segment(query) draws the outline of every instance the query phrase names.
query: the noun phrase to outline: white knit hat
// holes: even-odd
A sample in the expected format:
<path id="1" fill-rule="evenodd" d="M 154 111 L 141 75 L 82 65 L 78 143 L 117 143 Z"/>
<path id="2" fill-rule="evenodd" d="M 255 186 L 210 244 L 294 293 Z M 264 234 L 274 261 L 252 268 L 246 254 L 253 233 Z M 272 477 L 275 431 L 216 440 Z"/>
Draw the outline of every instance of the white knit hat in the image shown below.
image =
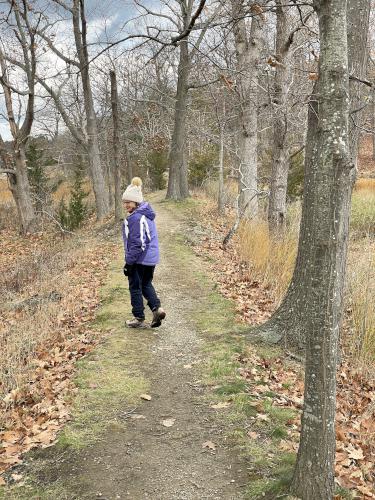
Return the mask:
<path id="1" fill-rule="evenodd" d="M 140 203 L 143 201 L 142 186 L 142 180 L 138 177 L 134 177 L 131 182 L 131 184 L 127 187 L 122 196 L 122 200 L 125 201 L 131 201 L 136 203 Z"/>

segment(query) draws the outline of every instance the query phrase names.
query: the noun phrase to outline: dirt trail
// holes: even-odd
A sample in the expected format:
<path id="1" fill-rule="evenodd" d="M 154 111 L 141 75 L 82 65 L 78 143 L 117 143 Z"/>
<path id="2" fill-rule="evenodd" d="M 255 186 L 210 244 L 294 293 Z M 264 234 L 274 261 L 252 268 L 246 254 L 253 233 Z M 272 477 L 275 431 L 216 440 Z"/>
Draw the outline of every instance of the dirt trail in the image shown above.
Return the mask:
<path id="1" fill-rule="evenodd" d="M 182 275 L 180 266 L 170 243 L 173 234 L 179 231 L 179 224 L 162 203 L 156 206 L 158 214 L 157 223 L 160 237 L 162 261 L 157 269 L 155 283 L 168 317 L 158 331 L 133 331 L 125 328 L 120 334 L 139 338 L 139 349 L 147 349 L 151 351 L 144 365 L 138 368 L 150 383 L 151 400 L 141 402 L 134 413 L 141 414 L 143 418 L 132 418 L 131 409 L 127 409 L 117 418 L 126 420 L 126 428 L 112 429 L 101 441 L 78 453 L 62 459 L 44 474 L 39 475 L 40 482 L 50 483 L 53 477 L 69 484 L 72 499 L 132 499 L 175 500 L 218 499 L 231 500 L 244 498 L 246 479 L 246 463 L 236 452 L 227 447 L 224 435 L 224 426 L 211 409 L 195 366 L 204 354 L 202 350 L 204 341 L 200 339 L 191 318 L 200 301 L 199 293 L 192 288 L 194 268 L 190 269 L 191 276 Z M 161 423 L 164 419 L 175 419 L 174 425 L 165 428 Z M 202 444 L 207 441 L 215 443 L 216 449 L 203 448 Z M 48 453 L 50 461 L 54 453 L 52 448 Z"/>

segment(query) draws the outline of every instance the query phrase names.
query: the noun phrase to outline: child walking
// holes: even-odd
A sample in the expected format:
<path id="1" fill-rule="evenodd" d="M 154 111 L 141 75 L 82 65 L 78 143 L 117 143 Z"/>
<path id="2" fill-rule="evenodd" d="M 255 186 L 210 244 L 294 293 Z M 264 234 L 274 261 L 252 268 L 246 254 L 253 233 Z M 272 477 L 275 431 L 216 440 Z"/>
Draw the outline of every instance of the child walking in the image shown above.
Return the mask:
<path id="1" fill-rule="evenodd" d="M 145 319 L 143 297 L 145 297 L 148 305 L 153 313 L 151 328 L 159 327 L 166 314 L 162 308 L 158 297 L 152 283 L 155 267 L 159 260 L 158 237 L 154 220 L 155 212 L 149 204 L 143 200 L 142 189 L 142 180 L 138 177 L 134 177 L 122 196 L 124 209 L 129 214 L 125 217 L 122 229 L 125 252 L 124 274 L 128 277 L 131 299 L 132 311 L 134 318 L 126 321 L 126 325 L 131 328 L 146 328 Z"/>

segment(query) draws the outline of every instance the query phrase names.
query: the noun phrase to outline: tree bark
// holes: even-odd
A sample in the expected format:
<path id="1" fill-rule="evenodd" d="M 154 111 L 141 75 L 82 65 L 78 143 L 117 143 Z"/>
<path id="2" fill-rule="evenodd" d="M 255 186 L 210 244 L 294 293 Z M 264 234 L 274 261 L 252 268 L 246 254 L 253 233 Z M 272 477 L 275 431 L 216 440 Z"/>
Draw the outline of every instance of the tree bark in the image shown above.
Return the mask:
<path id="1" fill-rule="evenodd" d="M 272 316 L 265 324 L 253 329 L 252 333 L 261 335 L 264 340 L 274 343 L 282 342 L 287 346 L 304 350 L 305 344 L 304 327 L 305 323 L 304 310 L 307 300 L 305 289 L 305 284 L 308 279 L 307 271 L 309 263 L 313 257 L 310 226 L 302 219 L 299 240 L 298 251 L 294 273 L 287 292 L 279 307 Z M 365 77 L 367 52 L 367 38 L 369 22 L 369 0 L 348 0 L 347 17 L 349 67 L 355 74 L 360 79 Z M 310 170 L 310 159 L 314 153 L 312 148 L 314 133 L 312 126 L 309 122 L 306 142 L 304 176 L 304 192 L 303 207 L 305 207 L 308 187 L 312 174 Z M 361 112 L 356 112 L 355 121 L 349 120 L 350 153 L 353 165 L 356 165 L 357 161 L 359 133 L 358 125 L 362 124 L 363 116 Z M 355 82 L 351 81 L 349 85 L 351 109 L 358 109 L 363 101 L 363 88 Z M 316 103 L 317 88 L 314 88 L 309 107 L 309 121 L 313 120 L 314 107 Z M 354 179 L 356 169 L 351 169 L 351 175 Z"/>
<path id="2" fill-rule="evenodd" d="M 283 6 L 280 0 L 276 1 L 276 60 L 274 89 L 273 106 L 275 113 L 273 132 L 273 157 L 271 177 L 268 215 L 269 229 L 274 232 L 280 226 L 285 222 L 286 209 L 287 185 L 289 165 L 289 155 L 287 139 L 288 127 L 288 91 L 291 78 L 291 72 L 292 68 L 291 61 L 289 28 L 291 24 L 290 8 Z"/>
<path id="3" fill-rule="evenodd" d="M 36 218 L 31 196 L 30 186 L 27 174 L 27 163 L 24 146 L 22 145 L 14 152 L 15 177 L 13 178 L 14 182 L 10 181 L 10 185 L 12 194 L 17 207 L 18 216 L 22 233 L 33 232 L 36 228 Z"/>
<path id="4" fill-rule="evenodd" d="M 3 91 L 7 116 L 10 130 L 13 139 L 11 147 L 11 153 L 8 152 L 3 140 L 0 135 L 0 153 L 5 166 L 11 168 L 7 173 L 10 187 L 17 209 L 21 233 L 34 232 L 37 227 L 36 215 L 32 201 L 29 181 L 27 173 L 27 163 L 25 150 L 30 134 L 34 118 L 36 58 L 35 51 L 36 51 L 35 32 L 28 19 L 28 10 L 27 6 L 14 2 L 12 3 L 14 19 L 9 18 L 10 26 L 22 48 L 22 60 L 20 64 L 24 72 L 28 85 L 26 106 L 21 126 L 16 118 L 13 105 L 13 96 L 15 91 L 8 79 L 9 73 L 6 61 L 7 56 L 0 47 L 0 65 L 1 73 L 0 81 Z"/>
<path id="5" fill-rule="evenodd" d="M 183 199 L 189 196 L 187 167 L 185 155 L 185 145 L 186 123 L 187 111 L 188 89 L 188 81 L 191 64 L 188 48 L 188 41 L 185 39 L 180 42 L 180 50 L 178 72 L 178 78 L 175 107 L 174 120 L 174 125 L 168 162 L 169 170 L 169 176 L 167 194 L 167 198 L 178 200 Z"/>
<path id="6" fill-rule="evenodd" d="M 316 86 L 316 102 L 309 114 L 308 153 L 305 160 L 307 165 L 302 218 L 302 227 L 307 228 L 306 239 L 301 242 L 302 247 L 308 247 L 309 260 L 304 260 L 305 267 L 304 292 L 305 299 L 301 305 L 304 322 L 300 325 L 306 344 L 305 388 L 300 443 L 291 489 L 294 494 L 304 500 L 327 500 L 333 498 L 334 487 L 336 381 L 337 356 L 346 263 L 351 195 L 353 183 L 352 171 L 354 166 L 349 156 L 349 86 L 346 17 L 346 0 L 314 0 L 314 7 L 318 15 L 320 35 L 319 79 Z"/>
<path id="7" fill-rule="evenodd" d="M 220 214 L 224 209 L 224 126 L 223 122 L 220 126 L 220 139 L 219 162 L 219 174 L 218 178 L 219 182 L 218 191 L 218 210 Z"/>
<path id="8" fill-rule="evenodd" d="M 257 152 L 258 140 L 257 136 L 258 128 L 258 67 L 260 55 L 260 43 L 263 26 L 263 13 L 256 15 L 254 11 L 251 23 L 250 34 L 247 34 L 243 5 L 241 0 L 232 0 L 232 14 L 234 22 L 233 28 L 237 59 L 237 68 L 238 76 L 237 81 L 240 103 L 240 118 L 239 149 L 240 155 L 239 190 L 240 194 L 239 205 L 241 209 L 246 206 L 245 217 L 256 216 L 258 212 L 258 199 L 254 195 L 257 191 L 258 184 L 257 179 Z M 260 8 L 259 3 L 256 8 Z"/>
<path id="9" fill-rule="evenodd" d="M 116 74 L 114 71 L 110 71 L 111 87 L 111 100 L 112 108 L 113 130 L 113 163 L 115 194 L 115 217 L 116 221 L 120 221 L 123 216 L 121 198 L 121 180 L 120 165 L 119 142 L 119 126 L 118 103 L 118 96 Z"/>
<path id="10" fill-rule="evenodd" d="M 84 6 L 84 0 L 74 0 L 72 10 L 73 28 L 75 41 L 79 62 L 86 117 L 87 143 L 87 150 L 91 176 L 96 203 L 97 218 L 101 220 L 109 213 L 109 196 L 106 188 L 105 177 L 103 170 L 100 153 L 98 138 L 97 121 L 95 112 L 92 92 L 89 71 L 89 60 L 87 48 L 87 30 Z"/>

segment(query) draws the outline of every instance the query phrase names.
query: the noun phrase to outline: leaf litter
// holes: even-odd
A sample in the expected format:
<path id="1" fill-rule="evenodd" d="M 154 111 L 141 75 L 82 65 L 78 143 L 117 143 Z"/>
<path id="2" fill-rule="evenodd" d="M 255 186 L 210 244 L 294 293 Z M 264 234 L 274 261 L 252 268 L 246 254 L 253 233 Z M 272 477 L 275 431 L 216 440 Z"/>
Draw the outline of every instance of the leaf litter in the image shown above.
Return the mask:
<path id="1" fill-rule="evenodd" d="M 375 380 L 359 366 L 354 367 L 352 362 L 344 357 L 337 375 L 336 449 L 335 481 L 338 485 L 360 494 L 362 499 L 375 498 Z M 235 235 L 224 252 L 221 244 L 230 226 L 230 220 L 224 217 L 218 218 L 215 211 L 210 212 L 206 207 L 200 213 L 200 220 L 204 221 L 205 227 L 204 236 L 199 242 L 194 244 L 195 253 L 206 260 L 209 269 L 218 285 L 218 289 L 223 296 L 235 302 L 236 310 L 239 320 L 252 325 L 263 323 L 270 317 L 275 307 L 270 291 L 256 280 L 252 280 L 249 265 L 239 259 L 238 240 Z M 287 422 L 287 438 L 279 440 L 280 451 L 297 452 L 300 432 L 300 415 L 303 405 L 304 389 L 302 367 L 296 363 L 286 363 L 284 359 L 263 359 L 254 348 L 248 347 L 246 354 L 239 355 L 237 359 L 241 364 L 240 376 L 249 383 L 248 390 L 249 396 L 259 399 L 260 404 L 252 402 L 258 413 L 254 420 L 266 422 L 270 419 L 263 409 L 262 399 L 271 397 L 272 406 L 289 408 L 296 411 L 297 416 Z M 259 439 L 259 433 L 250 430 L 247 434 L 250 439 Z M 336 496 L 336 500 L 342 497 Z"/>
<path id="2" fill-rule="evenodd" d="M 93 320 L 100 301 L 98 292 L 107 274 L 107 268 L 116 249 L 115 245 L 94 239 L 89 246 L 81 249 L 78 260 L 72 263 L 67 270 L 70 286 L 67 294 L 67 300 L 62 299 L 59 303 L 58 312 L 54 320 L 54 335 L 35 347 L 32 359 L 28 359 L 27 380 L 12 388 L 0 401 L 2 415 L 0 425 L 0 474 L 22 462 L 24 453 L 35 447 L 45 448 L 56 443 L 57 433 L 70 418 L 69 400 L 78 391 L 72 380 L 75 373 L 75 362 L 93 349 L 100 339 L 100 330 L 88 328 L 89 323 Z M 41 234 L 25 239 L 13 238 L 2 256 L 2 265 L 11 265 L 15 254 L 27 255 L 36 248 L 40 249 L 51 244 L 50 236 Z M 8 308 L 0 310 L 0 332 L 6 335 L 6 328 L 17 323 L 23 314 L 17 309 Z M 21 480 L 22 476 L 18 474 L 12 474 L 13 480 Z M 0 476 L 0 484 L 6 484 L 6 480 Z"/>

